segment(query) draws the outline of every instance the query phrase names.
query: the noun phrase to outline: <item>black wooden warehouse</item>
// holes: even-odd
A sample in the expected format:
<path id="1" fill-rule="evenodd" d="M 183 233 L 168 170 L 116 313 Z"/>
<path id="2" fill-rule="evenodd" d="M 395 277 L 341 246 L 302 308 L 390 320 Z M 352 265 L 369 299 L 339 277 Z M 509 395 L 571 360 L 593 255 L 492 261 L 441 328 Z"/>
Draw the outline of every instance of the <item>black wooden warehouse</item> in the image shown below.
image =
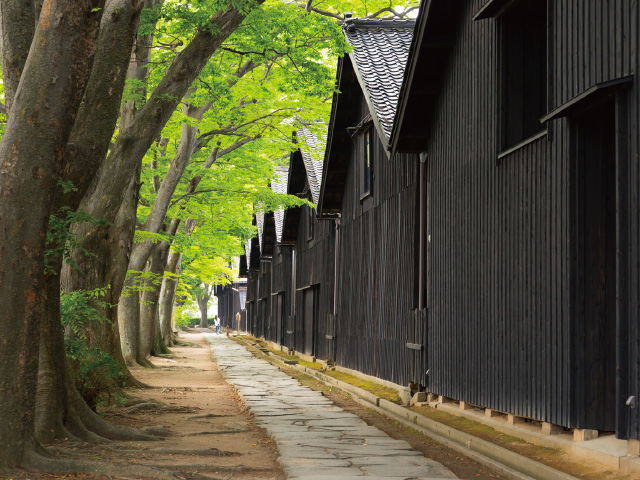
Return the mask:
<path id="1" fill-rule="evenodd" d="M 247 287 L 246 280 L 241 279 L 226 286 L 217 285 L 214 293 L 218 300 L 218 315 L 220 319 L 223 330 L 228 326 L 230 330 L 235 330 L 239 327 L 236 318 L 238 311 L 241 315 L 240 326 L 240 331 L 246 331 L 246 315 L 245 304 L 247 293 Z"/>
<path id="2" fill-rule="evenodd" d="M 412 380 L 434 393 L 484 407 L 566 427 L 613 431 L 621 438 L 640 438 L 638 410 L 640 376 L 639 283 L 640 191 L 637 60 L 639 8 L 634 0 L 423 0 L 409 50 L 410 22 L 347 20 L 345 32 L 355 51 L 339 62 L 339 94 L 334 99 L 319 205 L 320 221 L 306 207 L 285 212 L 282 243 L 292 247 L 293 286 L 259 286 L 258 277 L 271 282 L 271 265 L 262 272 L 258 242 L 252 244 L 249 261 L 248 304 L 291 289 L 297 293 L 279 312 L 286 324 L 277 340 L 298 350 L 403 385 Z M 390 94 L 403 74 L 402 51 L 409 57 L 396 110 Z M 288 191 L 298 193 L 293 183 L 294 161 L 292 157 Z M 254 307 L 255 334 L 264 336 Z"/>
<path id="3" fill-rule="evenodd" d="M 411 368 L 419 351 L 407 347 L 422 343 L 415 338 L 417 297 L 416 219 L 418 172 L 417 155 L 391 161 L 386 150 L 413 32 L 414 21 L 370 20 L 348 18 L 344 29 L 347 40 L 353 48 L 352 53 L 341 59 L 338 68 L 338 93 L 334 97 L 325 159 L 319 213 L 326 217 L 339 217 L 338 268 L 338 281 L 336 309 L 336 361 L 341 366 L 403 385 L 414 379 L 411 373 L 421 373 L 421 368 L 413 372 Z"/>
<path id="4" fill-rule="evenodd" d="M 287 331 L 291 333 L 289 342 L 295 351 L 327 360 L 333 357 L 334 310 L 335 261 L 336 223 L 332 220 L 322 220 L 318 218 L 316 209 L 303 206 L 296 209 L 290 209 L 285 212 L 282 243 L 291 246 L 295 279 L 293 287 L 294 295 L 292 313 Z M 318 204 L 323 165 L 322 156 L 324 144 L 305 128 L 296 132 L 300 148 L 291 155 L 290 161 L 289 194 L 295 194 L 306 199 L 314 205 Z"/>
<path id="5" fill-rule="evenodd" d="M 331 220 L 318 220 L 315 209 L 305 205 L 297 208 L 256 215 L 258 237 L 247 244 L 247 252 L 244 258 L 248 282 L 247 309 L 250 330 L 252 334 L 301 353 L 325 359 L 330 357 L 333 345 L 327 335 L 333 332 L 332 318 L 334 306 L 334 275 L 335 223 Z M 294 136 L 294 141 L 299 142 L 300 148 L 291 153 L 289 169 L 280 168 L 272 185 L 274 191 L 298 196 L 316 205 L 318 201 L 322 169 L 322 159 L 311 153 L 320 151 L 321 156 L 323 146 L 307 128 L 301 128 Z"/>
<path id="6" fill-rule="evenodd" d="M 420 153 L 426 161 L 424 252 L 427 260 L 426 292 L 425 366 L 430 391 L 474 404 L 567 427 L 614 431 L 619 438 L 639 438 L 638 400 L 639 374 L 639 185 L 638 78 L 638 3 L 631 0 L 486 1 L 424 0 L 420 11 L 391 140 L 392 152 Z M 396 154 L 397 169 L 404 159 Z"/>

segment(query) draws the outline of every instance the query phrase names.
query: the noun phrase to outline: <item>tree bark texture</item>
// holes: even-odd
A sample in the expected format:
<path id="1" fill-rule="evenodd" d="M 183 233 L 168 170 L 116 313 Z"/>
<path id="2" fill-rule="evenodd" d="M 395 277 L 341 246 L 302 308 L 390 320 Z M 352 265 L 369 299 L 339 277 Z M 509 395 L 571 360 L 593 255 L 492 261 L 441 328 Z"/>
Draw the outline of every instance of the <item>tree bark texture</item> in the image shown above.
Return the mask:
<path id="1" fill-rule="evenodd" d="M 208 328 L 208 303 L 209 299 L 207 295 L 197 293 L 196 297 L 200 312 L 200 317 L 201 319 L 200 324 L 200 328 Z"/>
<path id="2" fill-rule="evenodd" d="M 64 424 L 67 418 L 67 375 L 63 328 L 60 319 L 60 281 L 58 273 L 52 273 L 45 277 L 45 289 L 42 293 L 41 299 L 45 305 L 40 330 L 41 334 L 39 352 L 39 365 L 35 415 L 36 438 L 42 442 L 48 442 L 54 439 L 68 435 Z M 58 265 L 51 265 L 56 272 L 61 268 L 62 258 L 57 258 Z"/>
<path id="3" fill-rule="evenodd" d="M 120 111 L 121 104 L 130 57 L 140 16 L 141 8 L 141 0 L 109 0 L 104 8 L 93 66 L 83 101 L 79 111 L 65 152 L 63 180 L 71 182 L 76 189 L 64 196 L 62 204 L 76 210 L 88 189 L 108 151 Z"/>
<path id="4" fill-rule="evenodd" d="M 121 131 L 92 186 L 92 193 L 83 200 L 81 207 L 95 217 L 112 221 L 119 209 L 127 183 L 132 173 L 141 163 L 142 159 L 154 141 L 160 137 L 161 132 L 177 106 L 212 55 L 244 19 L 248 11 L 241 12 L 230 5 L 226 10 L 220 12 L 213 16 L 210 22 L 212 27 L 200 31 L 183 50 L 178 53 L 151 97 L 135 115 L 135 121 L 129 126 Z M 104 230 L 98 227 L 86 225 L 78 233 L 83 237 L 100 236 Z M 256 5 L 261 4 L 264 0 L 257 0 Z"/>
<path id="5" fill-rule="evenodd" d="M 36 24 L 35 7 L 34 0 L 22 0 L 18 1 L 4 0 L 0 2 L 0 28 L 2 52 L 1 58 L 2 64 L 2 74 L 4 87 L 6 112 L 10 111 L 21 76 L 35 32 Z"/>
<path id="6" fill-rule="evenodd" d="M 151 354 L 155 333 L 153 321 L 157 318 L 144 304 L 144 294 L 137 296 L 133 290 L 139 282 L 140 273 L 144 268 L 154 248 L 158 253 L 163 252 L 164 258 L 161 271 L 159 262 L 152 263 L 157 271 L 152 273 L 159 275 L 163 274 L 169 247 L 164 241 L 162 246 L 149 241 L 134 243 L 131 253 L 128 269 L 128 274 L 125 280 L 125 287 L 132 293 L 121 298 L 119 309 L 123 313 L 118 317 L 125 330 L 133 330 L 133 325 L 126 325 L 139 322 L 137 349 L 135 355 L 131 351 L 131 356 L 137 359 L 138 363 L 145 363 L 145 359 Z M 195 149 L 197 140 L 197 126 L 185 123 L 182 124 L 181 138 L 171 166 L 163 179 L 147 219 L 141 229 L 142 231 L 158 233 L 163 225 L 174 192 Z M 183 109 L 185 114 L 199 121 L 210 105 L 195 109 L 185 102 Z M 154 310 L 157 305 L 159 290 L 154 295 Z M 166 232 L 173 236 L 176 231 Z M 139 305 L 139 301 L 143 301 L 143 305 Z"/>
<path id="7" fill-rule="evenodd" d="M 102 218 L 112 222 L 121 206 L 126 188 L 133 172 L 140 167 L 142 159 L 154 140 L 158 138 L 171 115 L 211 56 L 228 36 L 236 29 L 248 12 L 241 12 L 231 6 L 212 17 L 211 22 L 213 28 L 200 31 L 185 48 L 177 55 L 160 83 L 142 109 L 135 114 L 135 121 L 121 131 L 111 151 L 103 163 L 91 186 L 89 194 L 84 197 L 80 207 L 96 218 Z M 125 362 L 132 365 L 136 357 L 135 347 L 137 343 L 137 322 L 132 322 L 128 325 L 119 324 Z M 86 223 L 75 227 L 73 231 L 84 239 L 84 247 L 91 251 L 87 246 L 102 239 L 106 234 L 106 228 Z M 258 0 L 256 4 L 261 4 L 264 0 Z M 118 313 L 119 321 L 124 317 Z"/>
<path id="8" fill-rule="evenodd" d="M 201 319 L 200 326 L 202 328 L 208 328 L 208 304 L 212 295 L 213 291 L 213 285 L 203 284 L 204 287 L 202 292 L 196 292 L 196 299 L 199 307 Z"/>
<path id="9" fill-rule="evenodd" d="M 18 85 L 0 146 L 0 302 L 4 307 L 3 318 L 0 322 L 0 391 L 0 409 L 5 419 L 0 425 L 0 467 L 19 464 L 26 451 L 35 448 L 34 431 L 35 405 L 38 363 L 40 321 L 44 313 L 43 303 L 39 297 L 45 286 L 43 263 L 47 229 L 61 168 L 64 149 L 72 129 L 89 76 L 99 27 L 100 13 L 91 11 L 103 5 L 96 1 L 47 0 L 44 4 L 33 42 Z"/>
<path id="10" fill-rule="evenodd" d="M 173 308 L 178 282 L 178 278 L 164 278 L 159 301 L 159 321 L 162 338 L 166 346 L 171 347 L 173 343 L 172 326 Z M 166 271 L 176 275 L 180 275 L 182 254 L 176 251 L 172 251 L 169 255 Z"/>
<path id="11" fill-rule="evenodd" d="M 138 355 L 143 358 L 149 357 L 152 353 L 155 341 L 156 329 L 159 320 L 157 314 L 161 283 L 159 280 L 163 274 L 168 260 L 168 246 L 162 249 L 162 245 L 155 245 L 149 257 L 148 268 L 146 271 L 152 275 L 145 283 L 145 288 L 140 295 L 140 332 L 138 346 Z"/>
<path id="12" fill-rule="evenodd" d="M 118 229 L 113 241 L 117 240 L 117 252 L 113 251 L 116 246 L 112 243 L 112 248 L 108 250 L 101 250 L 95 259 L 111 263 L 113 267 L 112 274 L 117 283 L 118 290 L 114 291 L 113 304 L 118 305 L 114 309 L 116 313 L 116 322 L 119 330 L 120 344 L 119 349 L 126 365 L 130 366 L 135 365 L 137 347 L 139 322 L 124 323 L 125 314 L 121 307 L 123 298 L 121 294 L 124 285 L 132 248 L 136 222 L 136 211 L 139 197 L 140 179 L 140 172 L 139 168 L 130 180 L 128 189 L 114 225 Z M 137 290 L 129 293 L 137 295 Z"/>
<path id="13" fill-rule="evenodd" d="M 55 210 L 65 206 L 75 211 L 78 205 L 107 150 L 116 123 L 123 90 L 126 69 L 140 11 L 137 0 L 110 0 L 105 7 L 101 22 L 94 61 L 82 104 L 65 150 L 63 178 L 74 185 L 75 190 L 64 195 L 58 195 Z M 45 313 L 42 319 L 36 415 L 36 436 L 41 441 L 49 441 L 56 437 L 69 436 L 64 424 L 73 424 L 75 431 L 85 439 L 93 437 L 71 412 L 67 388 L 75 388 L 72 372 L 68 371 L 60 315 L 60 299 L 62 259 L 57 257 L 55 266 L 51 265 L 52 273 L 46 276 Z M 91 343 L 100 343 L 99 347 L 116 359 L 121 359 L 118 336 L 113 340 L 114 324 L 98 324 L 91 327 L 88 333 Z M 108 294 L 107 301 L 112 297 Z"/>

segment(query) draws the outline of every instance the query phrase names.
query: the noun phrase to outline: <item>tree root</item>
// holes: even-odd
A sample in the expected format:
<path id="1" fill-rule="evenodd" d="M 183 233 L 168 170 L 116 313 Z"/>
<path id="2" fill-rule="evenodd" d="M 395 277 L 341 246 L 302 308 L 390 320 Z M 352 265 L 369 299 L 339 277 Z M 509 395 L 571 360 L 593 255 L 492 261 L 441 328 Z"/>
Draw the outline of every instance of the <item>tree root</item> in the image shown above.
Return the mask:
<path id="1" fill-rule="evenodd" d="M 229 472 L 265 472 L 274 470 L 268 467 L 250 467 L 241 465 L 233 466 L 199 464 L 190 464 L 188 465 L 167 465 L 163 467 L 176 472 L 194 472 L 192 471 L 200 472 L 204 471 Z"/>
<path id="2" fill-rule="evenodd" d="M 143 478 L 166 480 L 177 480 L 174 475 L 168 472 L 144 465 L 128 464 L 124 466 L 99 462 L 53 458 L 44 456 L 35 451 L 27 451 L 24 456 L 21 467 L 30 470 L 34 470 L 46 472 L 52 474 L 62 475 L 84 473 L 92 474 L 97 478 L 110 478 L 113 476 Z"/>
<path id="3" fill-rule="evenodd" d="M 148 358 L 144 357 L 136 359 L 137 364 L 142 367 L 147 368 L 159 368 L 151 362 Z"/>
<path id="4" fill-rule="evenodd" d="M 123 426 L 115 426 L 105 420 L 92 411 L 77 392 L 75 392 L 72 399 L 74 407 L 79 419 L 86 428 L 88 430 L 96 434 L 109 440 L 119 441 L 150 441 L 163 440 L 163 438 L 153 435 L 146 434 L 132 428 Z"/>
<path id="5" fill-rule="evenodd" d="M 162 437 L 167 437 L 172 435 L 171 431 L 165 427 L 160 425 L 156 425 L 158 426 L 149 426 L 142 429 L 140 431 L 147 434 Z"/>
<path id="6" fill-rule="evenodd" d="M 229 417 L 232 415 L 224 414 L 206 414 L 204 415 L 199 415 L 188 417 L 188 420 L 195 420 L 212 418 Z"/>
<path id="7" fill-rule="evenodd" d="M 133 395 L 125 394 L 125 400 L 123 406 L 128 407 L 132 407 L 136 405 L 143 404 L 150 404 L 152 403 L 163 406 L 167 404 L 156 400 L 147 399 Z"/>
<path id="8" fill-rule="evenodd" d="M 126 453 L 130 452 L 135 453 L 143 452 L 153 454 L 176 455 L 215 456 L 226 457 L 242 455 L 239 452 L 225 451 L 215 448 L 199 449 L 187 449 L 165 448 L 143 449 L 132 449 L 125 446 L 119 448 L 109 448 L 115 451 Z"/>
<path id="9" fill-rule="evenodd" d="M 66 427 L 74 436 L 83 441 L 89 443 L 96 443 L 100 444 L 107 443 L 107 439 L 89 430 L 84 424 L 77 414 L 73 413 L 67 421 Z"/>
<path id="10" fill-rule="evenodd" d="M 224 430 L 208 431 L 198 432 L 181 435 L 184 436 L 189 436 L 210 435 L 231 434 L 248 432 L 247 431 L 250 429 L 246 428 L 240 428 L 236 429 Z"/>
<path id="11" fill-rule="evenodd" d="M 172 413 L 176 412 L 185 413 L 192 413 L 200 409 L 196 407 L 176 406 L 171 406 L 164 404 L 150 402 L 148 403 L 143 403 L 132 406 L 126 409 L 126 413 L 133 414 L 142 412 L 157 413 Z"/>

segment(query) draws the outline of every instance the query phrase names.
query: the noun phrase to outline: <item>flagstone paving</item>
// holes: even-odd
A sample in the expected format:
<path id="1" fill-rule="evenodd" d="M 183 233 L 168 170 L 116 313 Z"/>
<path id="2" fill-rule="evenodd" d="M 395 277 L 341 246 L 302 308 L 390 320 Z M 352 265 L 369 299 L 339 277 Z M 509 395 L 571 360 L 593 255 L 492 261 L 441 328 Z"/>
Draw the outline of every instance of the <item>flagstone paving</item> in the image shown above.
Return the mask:
<path id="1" fill-rule="evenodd" d="M 454 474 L 439 463 L 424 457 L 421 453 L 413 450 L 408 442 L 392 439 L 385 433 L 367 424 L 357 416 L 345 411 L 318 392 L 302 386 L 275 366 L 254 356 L 244 348 L 225 336 L 203 333 L 211 345 L 214 358 L 227 381 L 235 386 L 256 419 L 256 424 L 266 429 L 277 444 L 280 454 L 279 460 L 290 480 L 341 480 L 371 478 L 382 480 L 429 480 L 457 478 Z"/>

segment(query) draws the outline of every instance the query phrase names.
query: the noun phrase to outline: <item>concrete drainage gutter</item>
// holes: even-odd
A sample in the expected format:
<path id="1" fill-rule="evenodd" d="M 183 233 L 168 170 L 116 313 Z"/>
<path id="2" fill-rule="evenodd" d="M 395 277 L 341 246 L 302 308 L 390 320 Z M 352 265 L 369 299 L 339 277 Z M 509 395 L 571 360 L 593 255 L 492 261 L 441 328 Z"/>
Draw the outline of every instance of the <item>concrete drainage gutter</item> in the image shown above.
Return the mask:
<path id="1" fill-rule="evenodd" d="M 501 447 L 415 413 L 399 405 L 380 398 L 369 392 L 342 381 L 337 380 L 318 371 L 301 365 L 289 365 L 287 367 L 294 367 L 318 379 L 324 383 L 335 386 L 347 392 L 360 403 L 395 419 L 421 432 L 438 442 L 473 459 L 514 480 L 579 480 L 574 477 Z M 280 364 L 285 365 L 283 360 L 276 356 L 271 357 Z"/>

